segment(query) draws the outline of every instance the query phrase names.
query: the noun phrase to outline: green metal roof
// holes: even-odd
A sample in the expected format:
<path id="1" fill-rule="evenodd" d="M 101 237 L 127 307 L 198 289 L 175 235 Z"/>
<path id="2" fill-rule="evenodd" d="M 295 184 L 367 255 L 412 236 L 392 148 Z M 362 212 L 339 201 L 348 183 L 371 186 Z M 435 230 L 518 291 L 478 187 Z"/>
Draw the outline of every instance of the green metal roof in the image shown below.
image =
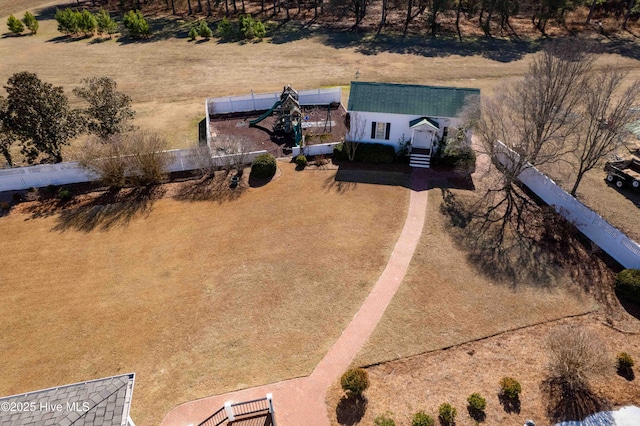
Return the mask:
<path id="1" fill-rule="evenodd" d="M 465 100 L 469 95 L 480 95 L 480 89 L 431 86 L 365 82 L 351 82 L 351 86 L 348 105 L 348 111 L 374 112 L 437 117 L 455 117 L 465 104 Z"/>

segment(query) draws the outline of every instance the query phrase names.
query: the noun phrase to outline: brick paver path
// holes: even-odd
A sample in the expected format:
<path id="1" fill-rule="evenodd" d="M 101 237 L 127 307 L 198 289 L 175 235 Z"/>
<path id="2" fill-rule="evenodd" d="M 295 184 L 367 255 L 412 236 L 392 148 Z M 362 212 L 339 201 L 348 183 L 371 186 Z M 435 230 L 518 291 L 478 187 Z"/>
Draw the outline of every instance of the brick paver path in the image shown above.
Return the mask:
<path id="1" fill-rule="evenodd" d="M 272 393 L 275 413 L 275 426 L 328 426 L 330 423 L 325 402 L 326 391 L 348 367 L 355 356 L 374 330 L 404 277 L 419 240 L 425 220 L 427 203 L 427 178 L 429 170 L 415 169 L 412 173 L 410 203 L 404 226 L 386 267 L 372 290 L 353 319 L 314 370 L 310 376 L 275 383 L 210 397 L 185 403 L 176 407 L 165 416 L 161 425 L 166 426 L 185 426 L 191 424 L 196 425 L 223 406 L 226 401 L 240 402 L 264 397 L 268 393 Z"/>

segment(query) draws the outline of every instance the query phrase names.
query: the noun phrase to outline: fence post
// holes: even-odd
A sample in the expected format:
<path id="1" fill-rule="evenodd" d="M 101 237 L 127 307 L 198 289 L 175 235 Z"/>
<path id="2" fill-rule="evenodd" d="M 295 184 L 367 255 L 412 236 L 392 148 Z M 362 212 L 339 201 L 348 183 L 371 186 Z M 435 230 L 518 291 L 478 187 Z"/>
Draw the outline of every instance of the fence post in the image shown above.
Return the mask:
<path id="1" fill-rule="evenodd" d="M 266 396 L 269 406 L 269 412 L 271 415 L 272 420 L 272 424 L 273 426 L 277 426 L 276 423 L 274 410 L 273 405 L 273 398 L 272 393 L 268 393 Z"/>
<path id="2" fill-rule="evenodd" d="M 256 108 L 255 102 L 255 98 L 254 94 L 253 89 L 251 89 L 251 93 L 253 109 L 255 112 Z"/>
<path id="3" fill-rule="evenodd" d="M 231 422 L 235 420 L 235 417 L 233 412 L 232 403 L 231 401 L 227 401 L 224 405 L 225 411 L 228 418 L 229 422 Z"/>

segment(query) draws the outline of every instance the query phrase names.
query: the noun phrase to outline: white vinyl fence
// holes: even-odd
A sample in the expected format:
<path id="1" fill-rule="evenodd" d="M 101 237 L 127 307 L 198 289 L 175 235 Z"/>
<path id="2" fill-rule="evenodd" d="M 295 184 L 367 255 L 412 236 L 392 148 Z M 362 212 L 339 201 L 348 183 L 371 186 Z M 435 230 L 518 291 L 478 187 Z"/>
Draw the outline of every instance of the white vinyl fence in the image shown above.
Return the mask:
<path id="1" fill-rule="evenodd" d="M 554 181 L 534 167 L 532 166 L 527 168 L 518 176 L 519 180 L 546 203 L 552 206 L 562 215 L 571 222 L 586 236 L 608 254 L 626 268 L 640 269 L 640 244 L 632 240 L 596 213 L 580 202 L 559 186 Z M 504 165 L 508 165 L 509 158 L 514 158 L 518 155 L 507 147 L 501 142 L 497 142 L 498 146 L 507 152 L 504 156 L 498 156 L 498 160 Z"/>
<path id="2" fill-rule="evenodd" d="M 332 154 L 334 146 L 335 146 L 341 142 L 335 142 L 331 143 L 312 145 L 307 145 L 302 148 L 298 147 L 292 148 L 292 154 L 294 158 L 302 152 L 306 156 L 312 156 L 319 155 Z"/>
<path id="3" fill-rule="evenodd" d="M 90 172 L 75 162 L 65 162 L 63 163 L 6 169 L 0 169 L 0 191 L 23 190 L 32 187 L 44 187 L 50 185 L 60 185 L 94 181 L 98 179 L 98 176 Z M 169 172 L 174 172 L 195 170 L 199 168 L 193 149 L 184 149 L 165 151 L 165 155 L 171 156 L 173 161 L 168 168 Z M 230 158 L 242 155 L 248 164 L 258 155 L 268 151 L 255 151 L 245 154 L 235 154 L 220 156 L 213 156 L 212 164 L 219 167 L 228 164 Z"/>
<path id="4" fill-rule="evenodd" d="M 251 93 L 247 95 L 239 96 L 215 98 L 206 98 L 207 111 L 210 115 L 242 112 L 261 111 L 270 109 L 276 101 L 280 100 L 281 91 L 272 93 L 260 94 Z M 299 103 L 302 105 L 325 105 L 341 102 L 342 91 L 341 87 L 331 87 L 333 88 L 316 89 L 299 91 Z"/>

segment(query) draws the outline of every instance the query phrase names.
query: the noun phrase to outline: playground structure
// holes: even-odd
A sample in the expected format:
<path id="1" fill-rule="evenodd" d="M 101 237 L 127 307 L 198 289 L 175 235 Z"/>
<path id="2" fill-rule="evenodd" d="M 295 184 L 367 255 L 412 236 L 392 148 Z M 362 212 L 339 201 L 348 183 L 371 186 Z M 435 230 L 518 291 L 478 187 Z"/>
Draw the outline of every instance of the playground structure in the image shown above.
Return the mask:
<path id="1" fill-rule="evenodd" d="M 254 120 L 249 121 L 249 127 L 257 127 L 258 124 L 273 114 L 275 118 L 273 125 L 273 133 L 283 135 L 292 135 L 296 146 L 300 146 L 302 138 L 302 110 L 299 101 L 299 93 L 289 86 L 285 86 L 279 100 L 275 102 L 271 108 Z"/>

